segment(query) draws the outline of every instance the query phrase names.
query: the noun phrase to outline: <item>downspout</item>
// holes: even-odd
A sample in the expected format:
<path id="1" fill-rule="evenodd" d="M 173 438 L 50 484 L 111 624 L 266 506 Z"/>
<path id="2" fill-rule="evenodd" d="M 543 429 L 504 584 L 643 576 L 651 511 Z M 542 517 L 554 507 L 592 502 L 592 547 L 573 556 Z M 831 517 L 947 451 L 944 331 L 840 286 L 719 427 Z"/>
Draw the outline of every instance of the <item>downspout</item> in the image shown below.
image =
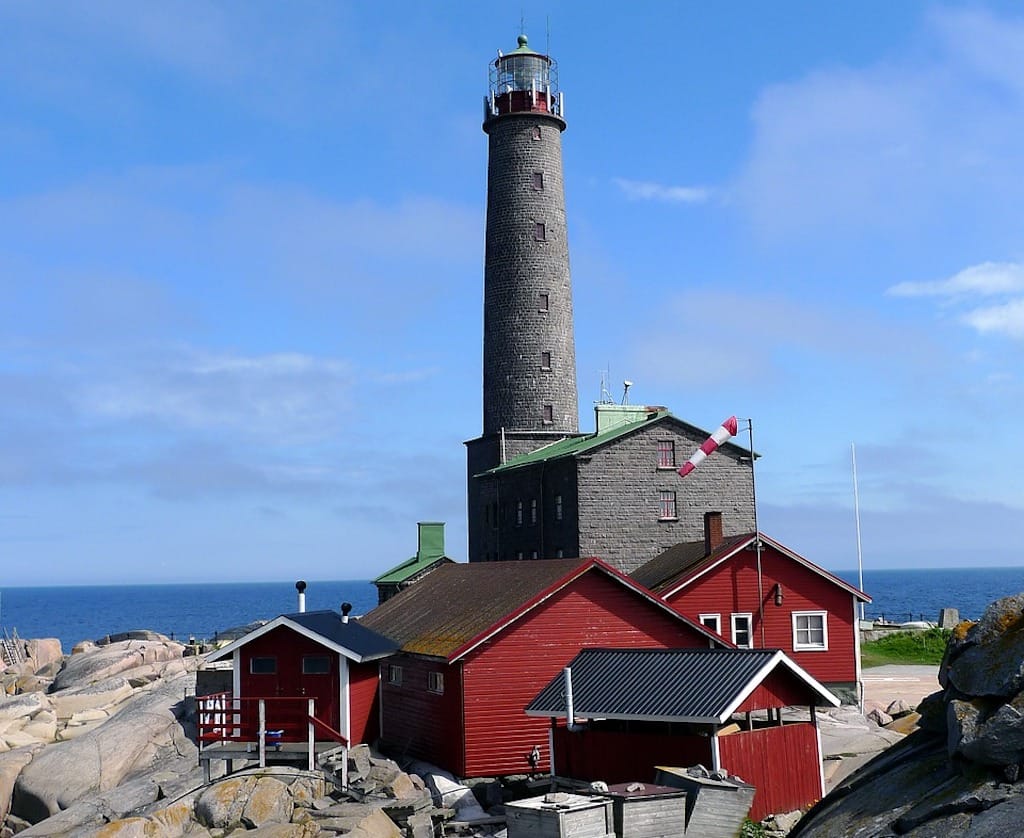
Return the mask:
<path id="1" fill-rule="evenodd" d="M 564 678 L 564 686 L 566 706 L 566 727 L 569 732 L 579 732 L 586 729 L 586 725 L 577 725 L 574 720 L 575 716 L 571 672 L 571 668 L 567 666 L 563 668 Z"/>

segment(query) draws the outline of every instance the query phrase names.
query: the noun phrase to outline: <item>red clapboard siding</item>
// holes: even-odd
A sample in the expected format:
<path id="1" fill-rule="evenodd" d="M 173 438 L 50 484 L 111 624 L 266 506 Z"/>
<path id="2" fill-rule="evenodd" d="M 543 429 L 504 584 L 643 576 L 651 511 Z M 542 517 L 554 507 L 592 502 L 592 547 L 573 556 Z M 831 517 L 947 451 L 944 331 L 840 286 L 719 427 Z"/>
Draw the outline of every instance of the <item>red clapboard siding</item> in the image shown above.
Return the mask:
<path id="1" fill-rule="evenodd" d="M 469 654 L 464 667 L 465 711 L 465 776 L 490 776 L 531 771 L 528 756 L 536 745 L 542 755 L 536 770 L 549 770 L 548 720 L 527 717 L 523 709 L 536 695 L 583 647 L 633 648 L 707 647 L 707 639 L 645 598 L 602 573 L 593 570 L 582 575 L 556 594 Z"/>
<path id="2" fill-rule="evenodd" d="M 350 737 L 351 744 L 368 743 L 374 742 L 378 736 L 379 708 L 379 664 L 375 661 L 361 664 L 349 663 L 349 691 Z"/>
<path id="3" fill-rule="evenodd" d="M 720 764 L 723 769 L 755 786 L 756 791 L 750 815 L 751 820 L 758 821 L 773 812 L 786 812 L 807 807 L 821 798 L 821 763 L 816 729 L 810 723 L 797 723 L 788 725 L 738 733 L 719 737 Z M 787 766 L 785 771 L 778 770 L 780 765 Z"/>
<path id="4" fill-rule="evenodd" d="M 461 666 L 408 655 L 395 655 L 381 665 L 381 679 L 384 712 L 382 738 L 395 753 L 425 759 L 460 776 L 464 776 L 460 676 Z M 427 688 L 429 672 L 444 672 L 444 694 L 431 693 Z M 388 665 L 402 666 L 402 684 L 398 686 L 388 683 Z"/>
<path id="5" fill-rule="evenodd" d="M 780 665 L 763 680 L 737 708 L 735 712 L 743 712 L 762 709 L 787 707 L 807 704 L 809 689 L 804 681 L 799 678 L 786 667 Z"/>
<path id="6" fill-rule="evenodd" d="M 749 613 L 753 615 L 753 641 L 756 648 L 781 648 L 797 663 L 818 680 L 824 683 L 856 681 L 855 614 L 853 598 L 849 592 L 769 546 L 762 549 L 762 582 L 765 638 L 762 645 L 759 615 L 756 558 L 754 549 L 745 549 L 693 581 L 668 599 L 672 607 L 695 621 L 701 613 L 721 614 L 722 635 L 731 641 L 730 618 L 731 613 Z M 798 611 L 827 611 L 828 651 L 797 651 L 793 649 L 792 614 Z M 782 584 L 783 604 L 780 608 L 774 604 L 773 590 L 776 583 Z"/>
<path id="7" fill-rule="evenodd" d="M 675 735 L 660 733 L 631 732 L 591 729 L 571 733 L 561 725 L 555 731 L 555 752 L 556 774 L 583 780 L 602 780 L 609 783 L 618 783 L 634 781 L 649 781 L 655 776 L 655 766 L 662 765 L 677 766 L 712 765 L 712 757 L 709 736 Z"/>

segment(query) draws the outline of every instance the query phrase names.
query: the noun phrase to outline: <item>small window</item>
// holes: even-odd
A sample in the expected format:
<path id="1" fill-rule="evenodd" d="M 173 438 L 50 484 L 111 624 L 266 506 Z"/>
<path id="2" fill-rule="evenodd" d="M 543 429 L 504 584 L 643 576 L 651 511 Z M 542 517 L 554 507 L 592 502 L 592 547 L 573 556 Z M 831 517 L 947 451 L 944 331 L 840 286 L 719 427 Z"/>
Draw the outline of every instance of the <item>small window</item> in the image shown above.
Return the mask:
<path id="1" fill-rule="evenodd" d="M 254 657 L 250 659 L 250 674 L 276 674 L 276 657 Z"/>
<path id="2" fill-rule="evenodd" d="M 523 502 L 521 501 L 517 501 L 516 510 L 516 526 L 522 526 L 523 522 Z"/>
<path id="3" fill-rule="evenodd" d="M 402 686 L 402 678 L 403 674 L 401 666 L 396 664 L 388 664 L 388 671 L 387 675 L 389 684 L 395 686 Z"/>
<path id="4" fill-rule="evenodd" d="M 721 615 L 716 613 L 714 614 L 700 614 L 699 617 L 700 624 L 706 628 L 718 634 L 721 634 Z"/>
<path id="5" fill-rule="evenodd" d="M 444 673 L 431 671 L 427 675 L 427 688 L 429 692 L 437 694 L 444 694 Z"/>
<path id="6" fill-rule="evenodd" d="M 752 615 L 748 613 L 746 614 L 731 614 L 731 640 L 738 648 L 752 648 Z"/>
<path id="7" fill-rule="evenodd" d="M 537 523 L 538 511 L 538 502 L 536 498 L 531 500 L 530 521 L 531 525 L 535 525 Z"/>
<path id="8" fill-rule="evenodd" d="M 535 550 L 531 552 L 531 559 L 534 560 L 538 559 L 538 551 Z"/>
<path id="9" fill-rule="evenodd" d="M 541 126 L 533 126 L 532 139 L 536 141 L 541 139 Z"/>
<path id="10" fill-rule="evenodd" d="M 561 494 L 556 494 L 554 500 L 554 516 L 556 521 L 563 521 L 563 502 Z"/>
<path id="11" fill-rule="evenodd" d="M 676 464 L 675 455 L 675 442 L 672 440 L 659 440 L 657 444 L 658 468 L 674 468 Z"/>
<path id="12" fill-rule="evenodd" d="M 560 559 L 564 557 L 564 552 L 562 548 L 558 548 L 555 552 L 555 556 Z"/>
<path id="13" fill-rule="evenodd" d="M 325 655 L 305 655 L 302 660 L 302 674 L 329 674 L 331 670 L 329 657 Z"/>
<path id="14" fill-rule="evenodd" d="M 546 230 L 544 222 L 534 222 L 534 239 L 541 242 L 546 241 Z"/>
<path id="15" fill-rule="evenodd" d="M 792 616 L 793 626 L 793 650 L 827 650 L 827 612 L 794 612 Z"/>
<path id="16" fill-rule="evenodd" d="M 659 498 L 659 520 L 677 520 L 676 497 L 676 492 L 672 491 L 661 491 Z"/>
<path id="17" fill-rule="evenodd" d="M 541 352 L 541 356 L 540 365 L 542 370 L 551 370 L 551 354 L 548 350 L 543 352 Z"/>
<path id="18" fill-rule="evenodd" d="M 553 406 L 549 404 L 543 405 L 542 414 L 542 420 L 544 424 L 553 424 Z"/>
<path id="19" fill-rule="evenodd" d="M 545 312 L 549 311 L 549 293 L 540 293 L 538 297 L 539 312 Z"/>
<path id="20" fill-rule="evenodd" d="M 543 172 L 539 171 L 532 172 L 532 187 L 536 190 L 543 190 L 544 186 L 544 179 Z"/>
<path id="21" fill-rule="evenodd" d="M 522 551 L 518 551 L 516 555 L 516 559 L 519 561 L 522 561 L 524 557 L 524 553 Z"/>

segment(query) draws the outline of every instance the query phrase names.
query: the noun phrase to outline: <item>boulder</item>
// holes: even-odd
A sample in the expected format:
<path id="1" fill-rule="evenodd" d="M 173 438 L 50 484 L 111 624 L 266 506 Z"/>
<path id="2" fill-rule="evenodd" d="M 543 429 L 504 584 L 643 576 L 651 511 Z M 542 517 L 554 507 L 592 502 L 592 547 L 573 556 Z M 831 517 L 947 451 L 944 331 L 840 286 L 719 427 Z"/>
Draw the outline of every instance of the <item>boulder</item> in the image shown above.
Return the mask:
<path id="1" fill-rule="evenodd" d="M 28 693 L 20 695 L 0 697 L 0 722 L 7 720 L 19 719 L 31 717 L 42 710 L 51 708 L 51 703 L 48 697 L 39 693 Z"/>
<path id="2" fill-rule="evenodd" d="M 182 658 L 184 646 L 170 641 L 128 640 L 111 644 L 86 653 L 72 655 L 54 680 L 53 691 L 94 684 L 149 664 Z"/>
<path id="3" fill-rule="evenodd" d="M 867 714 L 867 718 L 880 727 L 884 727 L 892 722 L 893 718 L 886 712 L 876 708 L 872 710 Z"/>
<path id="4" fill-rule="evenodd" d="M 0 754 L 0 824 L 3 823 L 10 810 L 15 782 L 23 769 L 43 747 L 40 743 L 31 746 L 10 751 Z"/>
<path id="5" fill-rule="evenodd" d="M 103 711 L 103 718 L 109 715 L 107 711 L 122 703 L 134 694 L 133 687 L 122 677 L 115 677 L 93 684 L 64 689 L 49 696 L 54 711 L 59 720 L 70 720 L 78 717 L 78 724 L 96 720 L 100 717 L 94 716 L 87 718 L 88 714 Z"/>
<path id="6" fill-rule="evenodd" d="M 914 708 L 909 705 L 906 701 L 901 698 L 893 701 L 887 706 L 885 712 L 891 717 L 895 719 L 906 715 L 913 712 Z"/>
<path id="7" fill-rule="evenodd" d="M 63 661 L 63 654 L 60 640 L 56 638 L 42 638 L 26 641 L 26 648 L 27 659 L 31 666 L 33 673 L 38 674 L 46 673 L 50 678 L 57 673 Z"/>

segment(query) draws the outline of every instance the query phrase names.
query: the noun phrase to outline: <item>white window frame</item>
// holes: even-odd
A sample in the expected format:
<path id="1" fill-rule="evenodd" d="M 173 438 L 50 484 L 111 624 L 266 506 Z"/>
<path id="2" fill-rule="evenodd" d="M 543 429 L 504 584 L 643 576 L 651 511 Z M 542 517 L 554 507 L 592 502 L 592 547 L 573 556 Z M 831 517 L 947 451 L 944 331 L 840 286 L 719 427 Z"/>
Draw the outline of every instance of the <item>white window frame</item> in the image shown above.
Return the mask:
<path id="1" fill-rule="evenodd" d="M 721 635 L 721 613 L 703 613 L 698 615 L 698 620 L 701 625 L 717 634 Z M 715 624 L 713 628 L 705 623 L 705 620 L 713 620 Z"/>
<path id="2" fill-rule="evenodd" d="M 753 628 L 752 613 L 733 613 L 730 618 L 731 636 L 731 642 L 739 648 L 753 648 Z M 746 645 L 740 645 L 737 641 L 737 620 L 744 619 L 747 621 L 747 629 L 748 641 Z"/>
<path id="3" fill-rule="evenodd" d="M 444 673 L 439 671 L 430 671 L 428 674 L 428 681 L 427 688 L 429 692 L 440 695 L 444 693 Z"/>
<path id="4" fill-rule="evenodd" d="M 794 651 L 828 651 L 828 628 L 827 611 L 793 611 L 792 616 L 792 638 Z M 817 617 L 821 618 L 822 643 L 799 643 L 798 638 L 798 617 Z M 804 630 L 810 632 L 809 628 Z"/>
<path id="5" fill-rule="evenodd" d="M 388 664 L 388 669 L 387 676 L 389 685 L 398 687 L 402 686 L 403 675 L 402 666 L 397 664 Z"/>

